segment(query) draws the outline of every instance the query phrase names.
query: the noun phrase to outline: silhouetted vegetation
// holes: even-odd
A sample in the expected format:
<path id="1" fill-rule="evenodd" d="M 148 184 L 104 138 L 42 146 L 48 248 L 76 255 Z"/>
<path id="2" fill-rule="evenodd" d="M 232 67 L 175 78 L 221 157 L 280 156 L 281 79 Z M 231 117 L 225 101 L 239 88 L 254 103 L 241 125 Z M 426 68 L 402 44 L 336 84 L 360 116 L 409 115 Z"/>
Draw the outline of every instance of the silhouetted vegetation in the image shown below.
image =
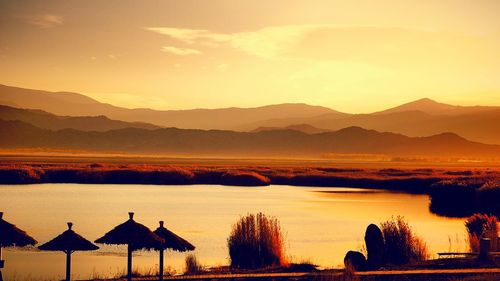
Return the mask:
<path id="1" fill-rule="evenodd" d="M 462 177 L 451 179 L 442 180 L 432 185 L 430 190 L 431 202 L 430 208 L 432 212 L 454 217 L 464 217 L 469 216 L 477 212 L 491 213 L 496 215 L 500 215 L 500 182 L 498 174 L 490 175 L 489 174 L 481 177 Z"/>
<path id="2" fill-rule="evenodd" d="M 273 217 L 269 217 L 262 213 L 255 214 L 250 214 L 241 218 L 233 227 L 230 235 L 228 239 L 228 244 L 231 267 L 243 269 L 251 269 L 275 266 L 281 266 L 286 263 L 284 253 L 285 249 L 284 238 L 279 221 Z"/>
<path id="3" fill-rule="evenodd" d="M 185 274 L 198 274 L 203 272 L 204 271 L 203 267 L 199 262 L 195 254 L 188 254 L 185 259 Z"/>
<path id="4" fill-rule="evenodd" d="M 489 238 L 491 242 L 491 251 L 497 251 L 498 245 L 498 220 L 496 216 L 484 214 L 474 214 L 468 218 L 465 222 L 466 229 L 468 234 L 469 247 L 472 252 L 479 252 L 479 243 L 480 239 L 485 238 Z"/>
<path id="5" fill-rule="evenodd" d="M 365 234 L 365 247 L 367 254 L 367 259 L 363 253 L 356 251 L 348 251 L 344 259 L 344 264 L 346 269 L 358 271 L 371 270 L 376 270 L 383 266 L 394 265 L 400 266 L 411 263 L 424 261 L 429 258 L 429 252 L 425 243 L 422 239 L 415 234 L 407 222 L 401 216 L 397 216 L 381 223 L 380 228 L 374 224 L 370 224 L 367 228 Z"/>
<path id="6" fill-rule="evenodd" d="M 420 261 L 427 259 L 429 255 L 427 247 L 424 241 L 415 234 L 403 217 L 396 217 L 381 223 L 381 228 L 384 238 L 385 252 L 385 256 L 388 263 L 397 265 L 401 264 L 405 264 L 409 262 Z"/>

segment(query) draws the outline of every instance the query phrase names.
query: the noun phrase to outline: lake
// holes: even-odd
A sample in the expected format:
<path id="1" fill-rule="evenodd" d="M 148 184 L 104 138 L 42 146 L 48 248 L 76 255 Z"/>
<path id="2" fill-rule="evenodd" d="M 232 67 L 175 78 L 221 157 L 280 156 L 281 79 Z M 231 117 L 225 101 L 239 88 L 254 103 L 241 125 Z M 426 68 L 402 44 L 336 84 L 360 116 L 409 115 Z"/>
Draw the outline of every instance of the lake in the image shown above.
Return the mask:
<path id="1" fill-rule="evenodd" d="M 438 251 L 465 251 L 465 231 L 463 219 L 454 219 L 436 216 L 428 211 L 429 199 L 427 195 L 415 195 L 375 190 L 348 188 L 327 188 L 280 186 L 256 187 L 241 187 L 206 185 L 176 186 L 127 185 L 45 184 L 30 185 L 0 185 L 0 211 L 4 211 L 4 219 L 26 231 L 41 243 L 46 242 L 67 229 L 66 222 L 74 222 L 74 231 L 93 241 L 127 219 L 129 210 L 135 212 L 135 220 L 147 226 L 152 230 L 156 229 L 159 220 L 164 220 L 166 227 L 192 243 L 198 248 L 193 252 L 204 266 L 228 265 L 229 261 L 226 243 L 231 227 L 240 217 L 249 213 L 263 212 L 278 218 L 286 234 L 287 254 L 293 262 L 309 261 L 319 265 L 324 268 L 343 267 L 343 257 L 348 250 L 360 250 L 363 246 L 364 231 L 369 223 L 378 223 L 398 214 L 404 216 L 417 233 L 426 241 L 433 255 Z M 65 255 L 61 252 L 42 252 L 31 249 L 8 249 L 3 252 L 7 267 L 3 269 L 5 280 L 63 279 L 65 271 Z M 94 252 L 78 252 L 73 255 L 72 277 L 76 279 L 96 277 L 110 277 L 125 272 L 126 262 L 126 248 L 121 246 L 107 246 L 99 245 L 101 249 Z M 143 272 L 155 270 L 158 263 L 157 252 L 137 252 L 134 258 L 134 267 Z M 183 271 L 185 254 L 168 252 L 166 256 L 166 264 L 179 273 Z"/>

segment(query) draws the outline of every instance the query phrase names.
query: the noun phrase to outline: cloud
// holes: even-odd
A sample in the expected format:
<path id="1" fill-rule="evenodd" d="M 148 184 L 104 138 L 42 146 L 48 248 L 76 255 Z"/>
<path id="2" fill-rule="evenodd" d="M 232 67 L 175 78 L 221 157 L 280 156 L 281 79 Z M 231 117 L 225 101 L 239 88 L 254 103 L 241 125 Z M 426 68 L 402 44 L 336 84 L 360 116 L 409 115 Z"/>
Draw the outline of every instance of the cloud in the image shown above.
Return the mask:
<path id="1" fill-rule="evenodd" d="M 216 45 L 217 43 L 226 42 L 230 39 L 231 35 L 229 34 L 225 34 L 215 33 L 208 30 L 198 29 L 172 28 L 174 27 L 151 27 L 145 29 L 147 30 L 159 33 L 181 41 L 188 44 L 193 44 L 197 43 L 211 45 Z"/>
<path id="2" fill-rule="evenodd" d="M 63 24 L 64 23 L 64 19 L 63 17 L 59 15 L 49 14 L 42 14 L 40 15 L 29 16 L 28 18 L 28 22 L 33 25 L 42 28 L 52 28 Z"/>
<path id="3" fill-rule="evenodd" d="M 358 63 L 370 63 L 406 66 L 413 65 L 444 65 L 469 64 L 479 66 L 483 64 L 491 64 L 491 58 L 495 57 L 496 49 L 500 47 L 500 39 L 484 36 L 474 36 L 429 30 L 395 27 L 359 26 L 307 25 L 289 25 L 287 26 L 273 26 L 247 32 L 219 33 L 203 29 L 192 29 L 169 27 L 154 27 L 145 29 L 167 36 L 184 44 L 201 46 L 199 48 L 216 47 L 227 47 L 242 51 L 248 54 L 269 59 L 287 59 L 319 61 L 331 60 L 336 61 L 350 61 Z"/>
<path id="4" fill-rule="evenodd" d="M 184 56 L 189 55 L 198 55 L 202 52 L 196 49 L 184 48 L 180 48 L 172 46 L 164 46 L 163 48 L 162 46 L 162 51 L 173 54 L 178 55 Z"/>

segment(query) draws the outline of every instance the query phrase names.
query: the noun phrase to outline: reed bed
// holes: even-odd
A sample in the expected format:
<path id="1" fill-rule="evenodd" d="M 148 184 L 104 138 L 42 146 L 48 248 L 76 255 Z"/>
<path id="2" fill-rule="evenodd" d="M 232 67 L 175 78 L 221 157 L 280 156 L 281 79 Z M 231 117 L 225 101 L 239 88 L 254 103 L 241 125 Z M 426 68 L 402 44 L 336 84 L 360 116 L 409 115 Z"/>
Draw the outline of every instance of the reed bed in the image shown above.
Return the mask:
<path id="1" fill-rule="evenodd" d="M 277 266 L 282 266 L 286 264 L 285 253 L 285 245 L 284 238 L 279 221 L 273 217 L 269 217 L 261 212 L 257 214 L 249 214 L 241 218 L 233 227 L 230 235 L 228 239 L 228 245 L 231 267 L 239 269 L 250 269 L 263 268 Z"/>
<path id="2" fill-rule="evenodd" d="M 500 173 L 500 169 L 484 168 L 467 169 L 419 168 L 398 169 L 394 168 L 346 168 L 313 166 L 309 167 L 291 166 L 269 166 L 245 164 L 239 165 L 176 165 L 154 164 L 142 165 L 134 164 L 98 163 L 80 163 L 14 162 L 12 163 L 0 163 L 0 184 L 66 183 L 111 184 L 156 184 L 160 185 L 215 184 L 238 186 L 266 186 L 272 184 L 302 186 L 345 187 L 374 188 L 420 194 L 429 194 L 431 198 L 431 211 L 437 214 L 454 217 L 466 217 L 478 212 L 500 215 Z"/>
<path id="3" fill-rule="evenodd" d="M 407 222 L 400 216 L 399 216 L 381 223 L 381 229 L 384 238 L 385 256 L 389 264 L 394 264 L 398 265 L 405 264 L 412 262 L 428 260 L 429 256 L 429 252 L 425 243 L 421 238 L 417 236 Z"/>

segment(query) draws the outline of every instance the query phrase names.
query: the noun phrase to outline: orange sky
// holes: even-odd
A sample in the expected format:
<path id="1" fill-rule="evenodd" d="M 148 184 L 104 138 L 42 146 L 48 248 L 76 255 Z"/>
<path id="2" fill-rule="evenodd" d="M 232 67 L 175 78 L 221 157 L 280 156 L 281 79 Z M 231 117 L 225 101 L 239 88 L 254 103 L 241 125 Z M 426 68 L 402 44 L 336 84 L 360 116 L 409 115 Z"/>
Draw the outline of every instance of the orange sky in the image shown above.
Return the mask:
<path id="1" fill-rule="evenodd" d="M 500 105 L 500 1 L 462 0 L 378 1 L 336 1 L 332 0 L 290 1 L 257 0 L 247 1 L 224 0 L 204 1 L 62 1 L 0 1 L 0 84 L 57 91 L 72 91 L 86 94 L 100 101 L 128 107 L 148 107 L 160 109 L 211 108 L 234 106 L 246 107 L 288 102 L 302 102 L 330 107 L 345 112 L 371 112 L 427 96 L 442 102 L 466 105 Z"/>

